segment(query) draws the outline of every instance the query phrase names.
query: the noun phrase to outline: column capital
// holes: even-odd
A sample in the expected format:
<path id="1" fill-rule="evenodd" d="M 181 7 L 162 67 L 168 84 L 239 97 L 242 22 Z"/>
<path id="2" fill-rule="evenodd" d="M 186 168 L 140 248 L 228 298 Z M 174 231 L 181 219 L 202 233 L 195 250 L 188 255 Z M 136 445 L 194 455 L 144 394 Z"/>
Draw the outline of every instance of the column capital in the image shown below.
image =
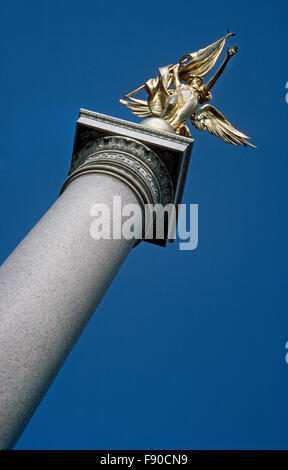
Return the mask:
<path id="1" fill-rule="evenodd" d="M 181 202 L 193 144 L 193 139 L 162 131 L 90 111 L 81 109 L 77 122 L 71 166 L 68 177 L 61 190 L 61 194 L 73 180 L 86 173 L 105 173 L 120 179 L 130 186 L 137 195 L 142 206 L 146 204 L 160 204 L 164 206 L 171 204 L 177 205 Z M 166 229 L 164 239 L 159 240 L 148 238 L 147 241 L 165 246 L 169 238 L 169 228 Z"/>
<path id="2" fill-rule="evenodd" d="M 84 145 L 75 156 L 73 165 L 75 169 L 70 171 L 67 179 L 61 191 L 62 193 L 70 182 L 81 175 L 89 172 L 109 174 L 126 182 L 136 193 L 142 204 L 160 204 L 165 205 L 173 202 L 174 194 L 173 184 L 168 169 L 156 153 L 147 146 L 137 140 L 122 136 L 105 136 L 89 142 Z"/>

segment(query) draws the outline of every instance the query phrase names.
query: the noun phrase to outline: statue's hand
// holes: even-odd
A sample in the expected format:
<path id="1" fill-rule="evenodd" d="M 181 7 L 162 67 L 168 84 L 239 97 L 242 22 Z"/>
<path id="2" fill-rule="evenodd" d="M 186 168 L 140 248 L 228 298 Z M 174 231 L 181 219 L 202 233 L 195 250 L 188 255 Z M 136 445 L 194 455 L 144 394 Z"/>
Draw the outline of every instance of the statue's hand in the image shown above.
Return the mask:
<path id="1" fill-rule="evenodd" d="M 232 48 L 230 50 L 228 46 L 227 53 L 227 57 L 231 57 L 237 53 L 238 51 L 238 46 L 236 45 Z"/>

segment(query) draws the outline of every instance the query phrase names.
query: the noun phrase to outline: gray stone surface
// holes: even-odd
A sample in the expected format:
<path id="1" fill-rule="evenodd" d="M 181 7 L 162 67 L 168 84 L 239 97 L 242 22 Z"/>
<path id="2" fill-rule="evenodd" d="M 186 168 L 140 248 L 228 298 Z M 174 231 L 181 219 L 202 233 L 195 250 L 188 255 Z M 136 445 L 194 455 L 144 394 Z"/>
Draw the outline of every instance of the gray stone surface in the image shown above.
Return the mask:
<path id="1" fill-rule="evenodd" d="M 121 195 L 123 204 L 132 203 L 139 204 L 137 197 L 130 187 L 123 182 L 109 175 L 99 174 L 84 175 L 73 181 L 62 195 L 10 256 L 2 266 L 0 272 L 0 296 L 1 300 L 0 319 L 0 447 L 4 449 L 12 447 L 24 428 L 101 299 L 136 240 L 95 240 L 90 237 L 89 229 L 92 219 L 89 212 L 93 204 L 103 202 L 111 206 L 113 195 Z"/>

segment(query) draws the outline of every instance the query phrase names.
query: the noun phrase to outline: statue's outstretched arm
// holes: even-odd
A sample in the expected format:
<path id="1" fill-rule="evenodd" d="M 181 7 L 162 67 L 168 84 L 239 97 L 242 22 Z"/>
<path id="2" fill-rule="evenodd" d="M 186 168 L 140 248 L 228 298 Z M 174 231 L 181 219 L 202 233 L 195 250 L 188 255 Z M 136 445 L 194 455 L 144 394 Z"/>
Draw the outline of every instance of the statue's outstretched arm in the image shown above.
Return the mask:
<path id="1" fill-rule="evenodd" d="M 226 57 L 222 64 L 214 76 L 214 78 L 213 76 L 205 86 L 204 84 L 204 88 L 206 92 L 210 91 L 217 81 L 222 74 L 228 63 L 231 57 L 236 54 L 238 50 L 238 46 L 235 45 L 232 49 L 229 49 L 229 46 L 228 48 Z"/>

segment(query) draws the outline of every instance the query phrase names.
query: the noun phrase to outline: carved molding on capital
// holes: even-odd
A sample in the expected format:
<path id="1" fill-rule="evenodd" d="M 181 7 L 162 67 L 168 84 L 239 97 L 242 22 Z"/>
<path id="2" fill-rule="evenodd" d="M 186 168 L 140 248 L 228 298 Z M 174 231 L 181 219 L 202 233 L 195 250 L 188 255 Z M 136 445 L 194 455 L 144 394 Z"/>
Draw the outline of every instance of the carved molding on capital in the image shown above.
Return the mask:
<path id="1" fill-rule="evenodd" d="M 72 180 L 84 174 L 91 173 L 102 173 L 109 174 L 122 180 L 128 184 L 136 193 L 143 204 L 160 204 L 165 205 L 173 201 L 173 186 L 170 175 L 165 165 L 157 154 L 144 144 L 136 140 L 127 137 L 119 136 L 107 136 L 99 138 L 95 141 L 87 143 L 74 157 L 74 163 L 67 179 L 62 188 L 61 192 L 63 192 Z"/>

